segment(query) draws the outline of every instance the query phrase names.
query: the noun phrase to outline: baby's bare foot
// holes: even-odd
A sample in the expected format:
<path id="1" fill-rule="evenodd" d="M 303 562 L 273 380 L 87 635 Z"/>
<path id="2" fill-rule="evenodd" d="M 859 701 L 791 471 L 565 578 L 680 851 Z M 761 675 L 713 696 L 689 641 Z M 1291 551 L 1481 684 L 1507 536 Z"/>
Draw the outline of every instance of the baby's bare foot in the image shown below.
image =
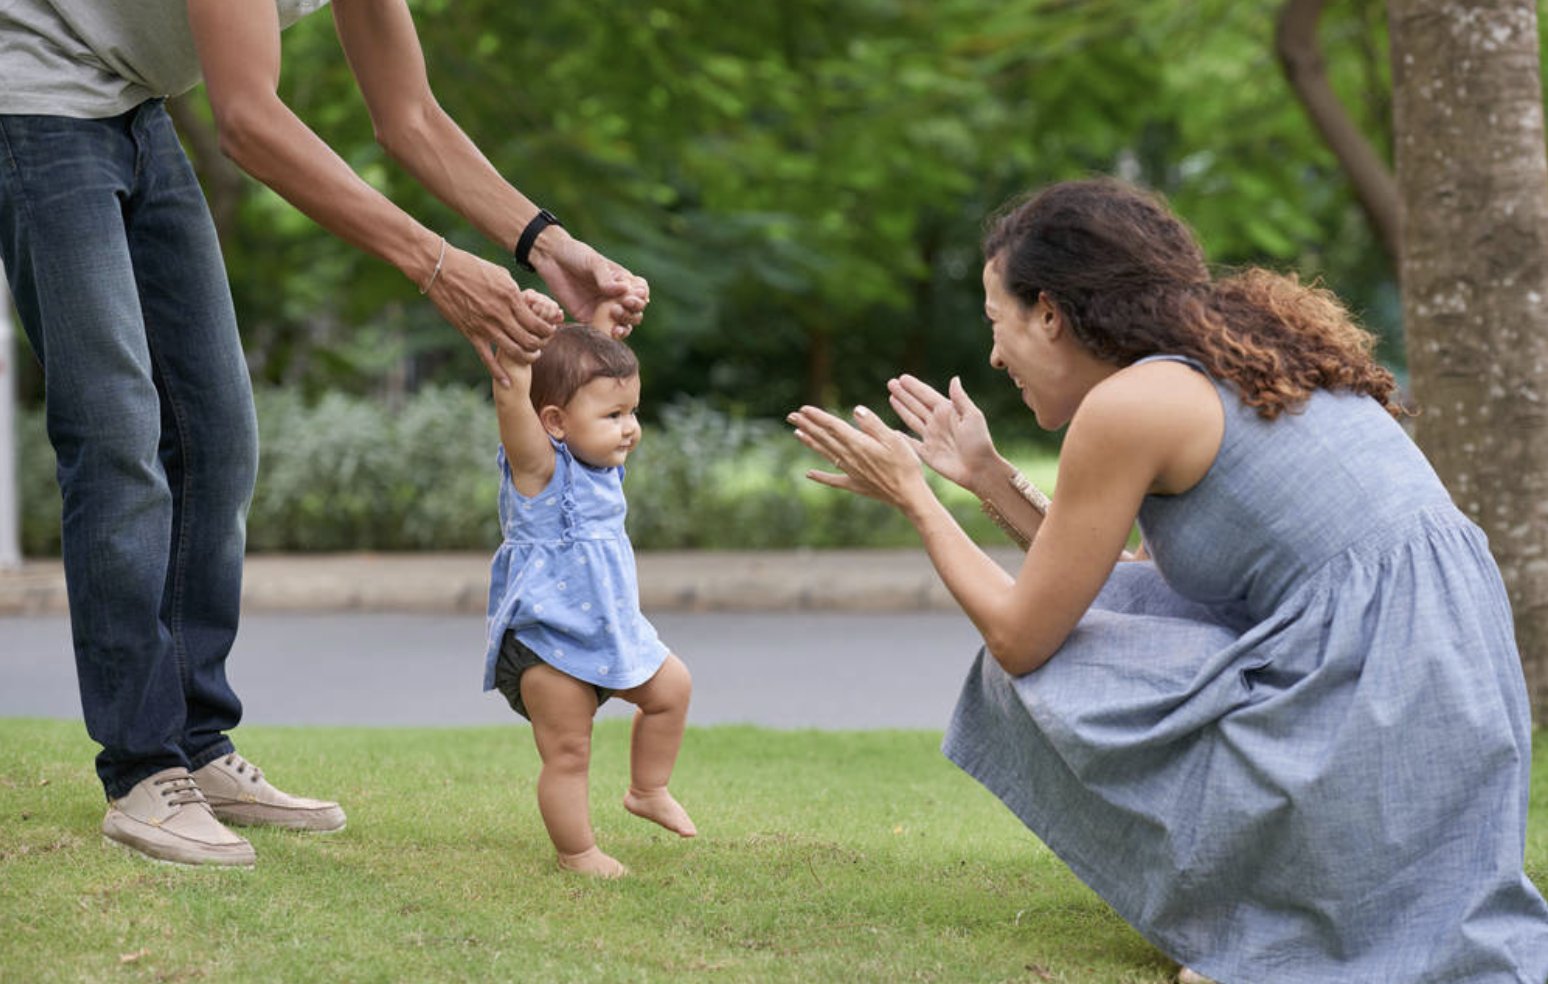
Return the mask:
<path id="1" fill-rule="evenodd" d="M 557 854 L 557 862 L 560 869 L 603 878 L 618 878 L 629 874 L 628 867 L 594 846 L 586 851 L 571 855 Z"/>
<path id="2" fill-rule="evenodd" d="M 629 812 L 654 822 L 686 838 L 696 836 L 697 830 L 692 820 L 683 808 L 665 788 L 647 794 L 631 787 L 622 802 Z"/>

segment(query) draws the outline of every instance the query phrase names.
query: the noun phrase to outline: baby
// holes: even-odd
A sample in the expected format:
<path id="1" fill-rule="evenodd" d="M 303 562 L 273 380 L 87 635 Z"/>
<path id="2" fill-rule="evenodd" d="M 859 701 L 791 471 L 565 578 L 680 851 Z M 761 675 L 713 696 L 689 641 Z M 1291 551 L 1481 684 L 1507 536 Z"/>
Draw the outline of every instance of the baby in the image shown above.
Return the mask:
<path id="1" fill-rule="evenodd" d="M 624 876 L 628 868 L 598 848 L 589 817 L 588 767 L 593 716 L 601 703 L 614 695 L 636 706 L 631 739 L 631 778 L 623 807 L 686 838 L 697 834 L 692 820 L 666 788 L 682 741 L 692 687 L 687 667 L 666 648 L 640 610 L 635 560 L 625 529 L 624 462 L 641 440 L 637 414 L 641 389 L 638 360 L 626 344 L 584 324 L 561 325 L 531 366 L 499 357 L 513 385 L 494 387 L 501 439 L 499 509 L 504 540 L 492 562 L 484 690 L 499 689 L 516 712 L 529 719 L 542 765 L 538 781 L 538 805 L 561 868 L 604 877 Z M 552 299 L 528 290 L 527 299 L 539 313 L 557 323 L 563 315 Z"/>

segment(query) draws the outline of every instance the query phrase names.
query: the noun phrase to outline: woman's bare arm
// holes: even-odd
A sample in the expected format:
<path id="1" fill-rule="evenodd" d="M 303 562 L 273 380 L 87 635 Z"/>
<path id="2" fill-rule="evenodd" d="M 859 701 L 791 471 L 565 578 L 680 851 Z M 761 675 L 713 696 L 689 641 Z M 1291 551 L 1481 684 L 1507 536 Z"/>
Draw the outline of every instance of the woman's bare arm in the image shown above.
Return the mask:
<path id="1" fill-rule="evenodd" d="M 1181 492 L 1202 476 L 1220 443 L 1220 401 L 1207 382 L 1148 365 L 1115 374 L 1088 393 L 1070 426 L 1061 457 L 1060 489 L 1018 574 L 1011 578 L 973 543 L 924 483 L 906 436 L 886 428 L 874 414 L 857 412 L 858 428 L 812 407 L 791 415 L 800 439 L 843 469 L 843 474 L 809 472 L 813 480 L 880 499 L 898 507 L 916 527 L 940 577 L 982 635 L 991 654 L 1009 673 L 1022 674 L 1040 667 L 1060 647 L 1091 604 L 1122 553 L 1142 499 L 1151 492 Z"/>

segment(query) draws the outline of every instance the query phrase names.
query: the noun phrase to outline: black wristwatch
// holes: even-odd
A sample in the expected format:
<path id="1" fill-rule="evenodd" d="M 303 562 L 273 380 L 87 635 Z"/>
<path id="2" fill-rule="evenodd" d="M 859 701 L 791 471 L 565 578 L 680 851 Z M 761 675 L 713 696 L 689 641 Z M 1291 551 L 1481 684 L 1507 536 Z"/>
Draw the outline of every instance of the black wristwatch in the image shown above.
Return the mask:
<path id="1" fill-rule="evenodd" d="M 540 208 L 537 214 L 524 228 L 513 251 L 515 262 L 524 269 L 531 271 L 536 270 L 529 258 L 530 252 L 539 234 L 550 225 L 562 227 L 562 223 L 547 208 Z"/>

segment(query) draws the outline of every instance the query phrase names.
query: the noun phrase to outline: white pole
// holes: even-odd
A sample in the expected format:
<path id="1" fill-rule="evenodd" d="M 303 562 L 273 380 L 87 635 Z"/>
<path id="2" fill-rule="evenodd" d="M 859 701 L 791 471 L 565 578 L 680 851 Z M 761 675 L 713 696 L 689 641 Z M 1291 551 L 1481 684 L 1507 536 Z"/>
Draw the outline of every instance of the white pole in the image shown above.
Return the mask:
<path id="1" fill-rule="evenodd" d="M 21 566 L 22 559 L 19 534 L 20 520 L 20 501 L 17 481 L 15 404 L 16 376 L 14 335 L 10 297 L 4 277 L 0 275 L 0 569 L 15 569 Z"/>

